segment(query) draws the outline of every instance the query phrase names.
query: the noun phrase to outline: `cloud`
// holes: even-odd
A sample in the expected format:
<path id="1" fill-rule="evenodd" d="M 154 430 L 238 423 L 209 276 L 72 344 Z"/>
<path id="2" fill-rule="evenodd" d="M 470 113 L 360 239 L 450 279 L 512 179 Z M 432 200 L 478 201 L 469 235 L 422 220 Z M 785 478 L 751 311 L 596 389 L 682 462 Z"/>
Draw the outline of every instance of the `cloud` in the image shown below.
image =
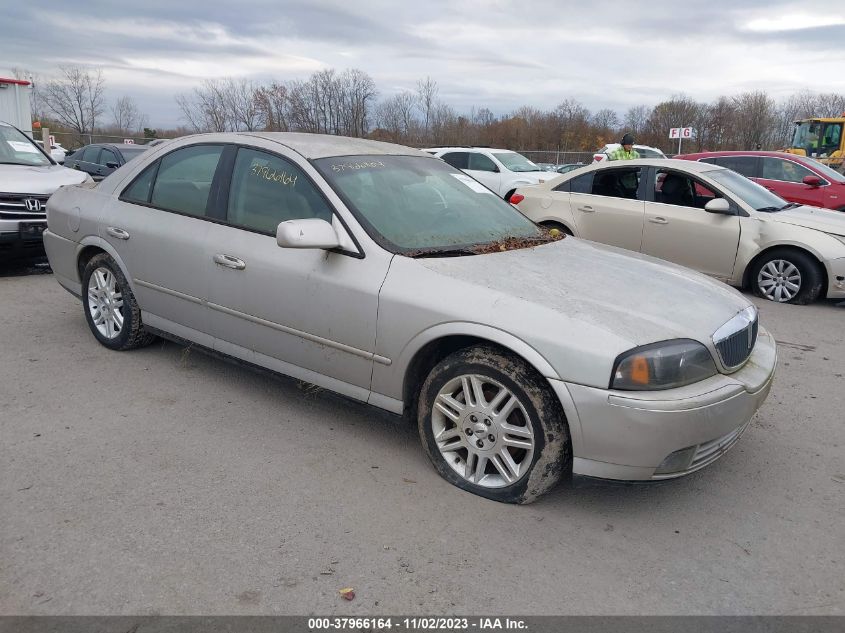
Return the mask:
<path id="1" fill-rule="evenodd" d="M 205 0 L 153 0 L 132 4 L 95 0 L 72 4 L 59 0 L 45 0 L 37 4 L 20 2 L 4 9 L 0 57 L 6 65 L 27 68 L 47 77 L 61 64 L 80 64 L 103 69 L 111 95 L 134 94 L 154 125 L 175 125 L 179 116 L 173 97 L 208 78 L 230 76 L 262 81 L 303 78 L 318 69 L 356 67 L 373 76 L 383 96 L 413 88 L 417 80 L 429 75 L 439 83 L 441 96 L 461 112 L 477 105 L 503 114 L 525 104 L 548 109 L 567 98 L 577 98 L 594 110 L 608 106 L 620 111 L 637 104 L 652 104 L 680 92 L 704 101 L 748 89 L 764 89 L 777 96 L 802 88 L 826 92 L 845 92 L 845 9 L 824 0 L 712 0 L 694 3 L 654 0 L 646 5 L 619 0 L 594 0 L 589 3 L 553 0 L 432 0 L 407 4 L 384 0 L 288 0 L 251 0 L 245 3 L 212 3 Z"/>

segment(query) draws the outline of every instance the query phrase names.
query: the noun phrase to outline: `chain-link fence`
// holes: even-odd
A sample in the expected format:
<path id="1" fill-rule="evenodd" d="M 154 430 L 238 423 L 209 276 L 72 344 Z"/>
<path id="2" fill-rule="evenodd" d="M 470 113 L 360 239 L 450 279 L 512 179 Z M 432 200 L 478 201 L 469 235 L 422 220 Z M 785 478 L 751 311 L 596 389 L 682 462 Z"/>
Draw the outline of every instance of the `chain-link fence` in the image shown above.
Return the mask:
<path id="1" fill-rule="evenodd" d="M 130 141 L 135 144 L 146 144 L 155 139 L 141 136 L 119 135 L 109 135 L 96 133 L 92 134 L 81 134 L 74 132 L 57 132 L 50 130 L 50 135 L 54 137 L 55 141 L 67 150 L 74 150 L 86 145 L 97 143 L 114 143 L 121 144 Z M 41 131 L 35 131 L 33 136 L 37 140 L 43 140 Z"/>
<path id="2" fill-rule="evenodd" d="M 545 163 L 557 165 L 568 164 L 590 164 L 593 160 L 593 152 L 570 152 L 550 150 L 515 150 L 535 163 Z"/>

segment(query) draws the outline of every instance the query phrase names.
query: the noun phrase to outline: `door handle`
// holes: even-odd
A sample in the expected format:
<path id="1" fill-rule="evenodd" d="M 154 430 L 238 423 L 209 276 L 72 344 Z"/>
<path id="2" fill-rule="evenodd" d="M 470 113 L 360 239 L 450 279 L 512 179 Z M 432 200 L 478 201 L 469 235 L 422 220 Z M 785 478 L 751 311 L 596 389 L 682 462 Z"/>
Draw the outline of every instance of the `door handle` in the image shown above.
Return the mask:
<path id="1" fill-rule="evenodd" d="M 217 253 L 213 256 L 213 260 L 216 264 L 236 270 L 241 270 L 245 269 L 246 265 L 244 261 L 231 255 Z"/>
<path id="2" fill-rule="evenodd" d="M 106 231 L 108 235 L 121 240 L 127 240 L 130 238 L 130 234 L 126 231 L 120 228 L 114 227 L 107 227 Z"/>
<path id="3" fill-rule="evenodd" d="M 584 206 L 578 207 L 578 210 L 587 213 L 591 213 L 596 211 L 590 206 L 586 205 Z"/>
<path id="4" fill-rule="evenodd" d="M 658 216 L 650 218 L 649 217 L 649 222 L 657 224 L 668 224 L 669 222 L 666 218 Z"/>

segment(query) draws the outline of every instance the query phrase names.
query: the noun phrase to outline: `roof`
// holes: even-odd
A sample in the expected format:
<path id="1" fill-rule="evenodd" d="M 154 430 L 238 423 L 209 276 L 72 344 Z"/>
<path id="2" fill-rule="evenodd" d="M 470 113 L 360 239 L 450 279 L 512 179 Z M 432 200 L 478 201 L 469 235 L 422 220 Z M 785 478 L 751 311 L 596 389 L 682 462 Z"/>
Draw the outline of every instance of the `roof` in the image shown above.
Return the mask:
<path id="1" fill-rule="evenodd" d="M 452 151 L 475 151 L 479 152 L 483 151 L 505 153 L 516 153 L 515 151 L 501 148 L 495 148 L 487 146 L 443 146 L 439 147 L 427 148 L 423 151 L 433 152 Z"/>
<path id="2" fill-rule="evenodd" d="M 607 161 L 598 162 L 587 165 L 579 169 L 579 173 L 584 173 L 588 170 L 595 170 L 619 167 L 624 166 L 652 166 L 660 168 L 674 168 L 686 171 L 692 173 L 698 173 L 716 170 L 722 170 L 726 168 L 709 163 L 704 163 L 687 160 L 676 159 L 650 158 L 643 159 Z M 566 174 L 567 175 L 574 173 L 574 171 Z"/>
<path id="3" fill-rule="evenodd" d="M 807 158 L 807 157 L 780 151 L 754 150 L 740 151 L 742 150 L 734 150 L 730 151 L 720 151 L 702 152 L 688 153 L 677 155 L 687 158 L 727 157 L 732 156 L 757 156 L 798 159 Z"/>
<path id="4" fill-rule="evenodd" d="M 231 134 L 235 136 L 249 136 L 263 138 L 286 146 L 309 159 L 316 159 L 328 157 L 352 155 L 405 155 L 432 158 L 432 156 L 422 151 L 395 144 L 358 138 L 320 134 L 280 132 L 242 132 Z"/>
<path id="5" fill-rule="evenodd" d="M 32 83 L 26 80 L 22 80 L 11 78 L 6 78 L 0 77 L 0 83 L 14 84 L 19 85 L 23 85 L 28 86 Z"/>

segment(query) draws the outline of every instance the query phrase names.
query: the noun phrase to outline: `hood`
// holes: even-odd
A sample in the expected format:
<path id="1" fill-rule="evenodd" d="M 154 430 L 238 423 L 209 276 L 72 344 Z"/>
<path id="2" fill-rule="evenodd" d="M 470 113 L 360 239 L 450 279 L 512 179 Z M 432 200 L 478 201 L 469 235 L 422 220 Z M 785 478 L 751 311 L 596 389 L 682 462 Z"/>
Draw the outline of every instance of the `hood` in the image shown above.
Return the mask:
<path id="1" fill-rule="evenodd" d="M 0 191 L 7 193 L 16 193 L 50 195 L 60 187 L 65 185 L 80 184 L 86 180 L 87 173 L 56 165 L 44 166 L 0 165 Z"/>
<path id="2" fill-rule="evenodd" d="M 621 249 L 568 237 L 560 241 L 538 247 L 484 255 L 416 260 L 433 271 L 481 287 L 498 295 L 496 306 L 510 305 L 530 330 L 530 310 L 547 313 L 553 310 L 561 326 L 576 329 L 584 325 L 593 333 L 600 331 L 626 348 L 674 338 L 691 338 L 710 346 L 710 337 L 722 325 L 751 304 L 737 291 L 700 273 L 660 260 Z"/>
<path id="3" fill-rule="evenodd" d="M 759 214 L 763 217 L 771 221 L 809 228 L 845 237 L 845 213 L 807 206 L 802 206 L 768 214 Z"/>

